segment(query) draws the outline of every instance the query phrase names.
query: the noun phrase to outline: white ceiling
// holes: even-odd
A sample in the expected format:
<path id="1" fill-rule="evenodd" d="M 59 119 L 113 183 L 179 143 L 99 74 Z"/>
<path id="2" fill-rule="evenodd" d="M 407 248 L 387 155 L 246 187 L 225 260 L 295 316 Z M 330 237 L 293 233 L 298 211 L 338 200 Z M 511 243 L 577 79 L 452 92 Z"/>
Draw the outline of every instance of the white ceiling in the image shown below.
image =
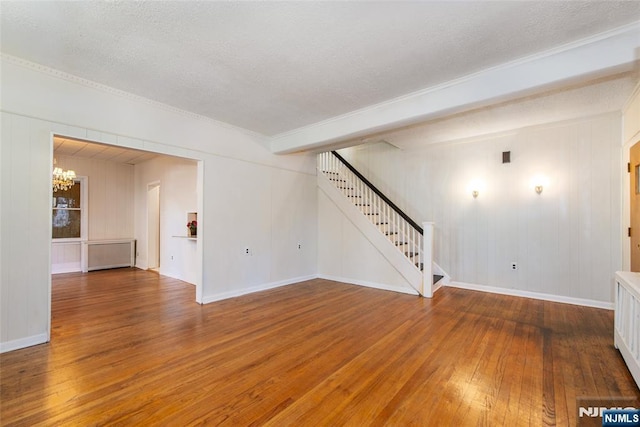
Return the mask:
<path id="1" fill-rule="evenodd" d="M 159 156 L 158 154 L 137 150 L 95 143 L 90 143 L 83 141 L 55 136 L 54 139 L 54 157 L 59 155 L 90 158 L 128 164 L 134 165 L 140 163 L 150 160 Z"/>
<path id="2" fill-rule="evenodd" d="M 160 2 L 152 1 L 128 2 L 1 2 L 0 7 L 0 48 L 2 52 L 269 136 L 280 134 L 464 76 L 640 20 L 640 1 L 514 1 L 331 2 L 317 1 L 295 2 Z"/>

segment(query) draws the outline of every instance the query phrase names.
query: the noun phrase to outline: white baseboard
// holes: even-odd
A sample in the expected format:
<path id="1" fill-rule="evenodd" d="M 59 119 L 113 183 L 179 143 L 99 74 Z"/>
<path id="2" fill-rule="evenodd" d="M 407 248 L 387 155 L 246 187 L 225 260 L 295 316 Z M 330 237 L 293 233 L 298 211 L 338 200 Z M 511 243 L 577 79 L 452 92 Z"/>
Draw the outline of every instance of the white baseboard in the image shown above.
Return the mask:
<path id="1" fill-rule="evenodd" d="M 289 285 L 317 278 L 317 275 L 310 275 L 274 282 L 272 282 L 249 288 L 242 289 L 224 292 L 207 296 L 203 296 L 202 304 L 206 304 L 222 300 L 240 296 L 253 293 Z"/>
<path id="2" fill-rule="evenodd" d="M 78 262 L 69 263 L 51 264 L 51 274 L 59 274 L 75 272 L 81 272 L 81 264 Z"/>
<path id="3" fill-rule="evenodd" d="M 36 335 L 6 342 L 0 342 L 0 353 L 3 353 L 24 348 L 45 343 L 49 342 L 49 337 L 47 333 L 45 333 Z"/>
<path id="4" fill-rule="evenodd" d="M 432 291 L 434 295 L 435 293 L 435 292 L 445 286 L 447 286 L 448 281 L 447 280 L 444 276 L 443 278 L 433 285 L 433 289 Z M 447 283 L 444 282 L 447 281 Z"/>
<path id="5" fill-rule="evenodd" d="M 147 270 L 148 268 L 148 264 L 146 261 L 146 259 L 140 259 L 136 258 L 136 260 L 135 267 L 136 267 L 142 270 Z"/>
<path id="6" fill-rule="evenodd" d="M 121 264 L 101 265 L 103 266 L 89 268 L 88 271 L 95 271 L 109 269 L 121 268 L 125 267 L 129 267 L 133 266 L 129 263 L 125 263 L 127 264 Z"/>
<path id="7" fill-rule="evenodd" d="M 413 295 L 419 295 L 415 289 L 409 287 L 403 288 L 405 287 L 394 286 L 383 284 L 359 280 L 340 277 L 320 274 L 316 277 L 319 278 L 339 282 L 378 289 L 402 293 Z"/>
<path id="8" fill-rule="evenodd" d="M 614 302 L 608 302 L 593 300 L 571 297 L 542 293 L 514 289 L 510 289 L 481 285 L 453 281 L 443 285 L 445 286 L 498 294 L 542 300 L 553 302 L 563 303 L 582 306 L 613 310 L 614 306 Z"/>
<path id="9" fill-rule="evenodd" d="M 186 278 L 173 273 L 174 272 L 168 272 L 164 270 L 163 270 L 161 266 L 159 272 L 160 275 L 176 279 L 181 281 L 195 286 L 195 283 L 194 283 L 190 281 Z"/>

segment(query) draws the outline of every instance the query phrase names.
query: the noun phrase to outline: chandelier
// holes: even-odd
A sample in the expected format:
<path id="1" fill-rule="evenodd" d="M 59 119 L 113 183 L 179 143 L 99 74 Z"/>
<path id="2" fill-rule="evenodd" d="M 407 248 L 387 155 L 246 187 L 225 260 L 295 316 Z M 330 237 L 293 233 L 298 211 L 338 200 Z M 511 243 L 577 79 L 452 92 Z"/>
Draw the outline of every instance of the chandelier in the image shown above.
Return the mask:
<path id="1" fill-rule="evenodd" d="M 58 190 L 65 191 L 72 187 L 75 183 L 76 173 L 72 170 L 68 170 L 64 171 L 61 167 L 54 167 L 52 174 L 53 191 L 57 192 Z M 57 163 L 54 157 L 54 165 Z"/>

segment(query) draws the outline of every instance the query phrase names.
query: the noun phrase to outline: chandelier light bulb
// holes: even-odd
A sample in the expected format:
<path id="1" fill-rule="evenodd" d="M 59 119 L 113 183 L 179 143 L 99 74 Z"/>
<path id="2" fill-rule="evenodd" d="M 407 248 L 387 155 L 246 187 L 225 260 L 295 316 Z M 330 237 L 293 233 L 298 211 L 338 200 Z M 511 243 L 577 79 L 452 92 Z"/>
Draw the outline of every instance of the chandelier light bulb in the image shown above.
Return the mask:
<path id="1" fill-rule="evenodd" d="M 52 182 L 53 192 L 61 191 L 65 191 L 72 187 L 75 183 L 76 175 L 73 170 L 69 170 L 65 171 L 59 167 L 54 167 L 52 174 Z M 54 157 L 54 166 L 57 162 Z"/>

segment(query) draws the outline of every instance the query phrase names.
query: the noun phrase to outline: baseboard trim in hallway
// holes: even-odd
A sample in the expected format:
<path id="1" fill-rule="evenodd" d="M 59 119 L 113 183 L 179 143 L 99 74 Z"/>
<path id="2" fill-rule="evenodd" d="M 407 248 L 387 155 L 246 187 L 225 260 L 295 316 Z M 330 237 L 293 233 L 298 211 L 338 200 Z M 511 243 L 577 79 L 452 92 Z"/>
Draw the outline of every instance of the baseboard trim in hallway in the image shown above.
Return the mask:
<path id="1" fill-rule="evenodd" d="M 541 300 L 587 307 L 598 308 L 610 310 L 614 310 L 614 303 L 580 298 L 569 297 L 557 295 L 513 289 L 511 289 L 452 281 L 443 286 L 484 292 L 488 293 Z"/>

